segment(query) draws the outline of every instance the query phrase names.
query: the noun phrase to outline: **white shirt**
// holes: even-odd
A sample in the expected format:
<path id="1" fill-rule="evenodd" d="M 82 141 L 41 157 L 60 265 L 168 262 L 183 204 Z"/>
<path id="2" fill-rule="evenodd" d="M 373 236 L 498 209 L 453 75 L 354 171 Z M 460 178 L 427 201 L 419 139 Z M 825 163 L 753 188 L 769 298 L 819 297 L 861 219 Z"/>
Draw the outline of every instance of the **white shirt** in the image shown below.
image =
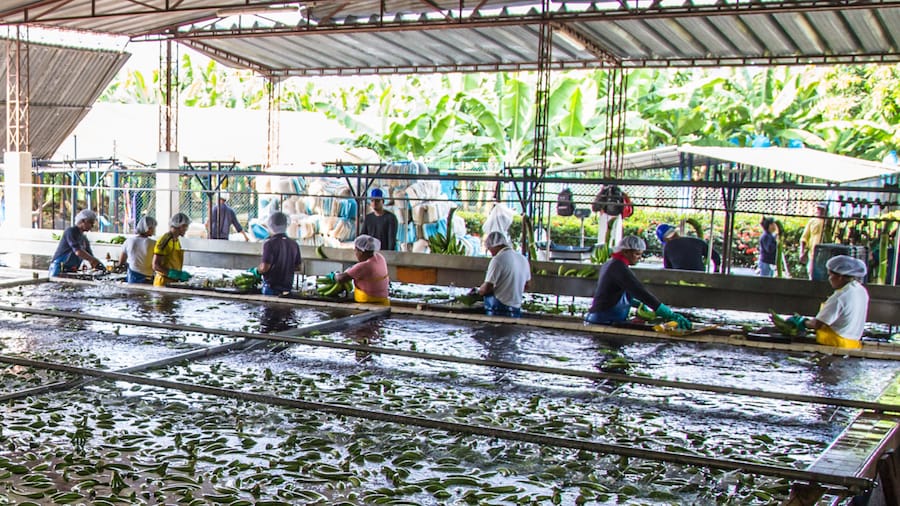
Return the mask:
<path id="1" fill-rule="evenodd" d="M 837 290 L 824 302 L 815 318 L 831 327 L 833 331 L 845 339 L 854 340 L 860 340 L 863 333 L 866 320 L 869 298 L 868 292 L 862 284 L 855 280 Z"/>
<path id="2" fill-rule="evenodd" d="M 530 280 L 531 274 L 529 262 L 523 255 L 507 246 L 491 259 L 487 270 L 485 282 L 493 284 L 493 295 L 502 303 L 510 307 L 521 308 L 525 283 Z"/>
<path id="3" fill-rule="evenodd" d="M 149 277 L 154 275 L 152 265 L 153 253 L 156 240 L 138 235 L 127 238 L 123 245 L 123 250 L 126 255 L 126 262 L 131 270 Z"/>

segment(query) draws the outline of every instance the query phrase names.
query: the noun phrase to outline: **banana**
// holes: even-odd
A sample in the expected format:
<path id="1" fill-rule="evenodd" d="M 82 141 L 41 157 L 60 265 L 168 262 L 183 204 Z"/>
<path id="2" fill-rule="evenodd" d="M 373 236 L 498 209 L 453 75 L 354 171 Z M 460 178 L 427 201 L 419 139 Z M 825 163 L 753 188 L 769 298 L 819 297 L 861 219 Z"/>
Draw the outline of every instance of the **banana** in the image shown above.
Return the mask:
<path id="1" fill-rule="evenodd" d="M 693 229 L 697 237 L 703 238 L 705 235 L 703 231 L 703 227 L 697 218 L 686 218 L 685 223 L 689 224 Z"/>
<path id="2" fill-rule="evenodd" d="M 325 259 L 328 257 L 327 256 L 324 251 L 324 245 L 320 245 L 316 247 L 315 252 L 317 257 L 321 259 Z"/>

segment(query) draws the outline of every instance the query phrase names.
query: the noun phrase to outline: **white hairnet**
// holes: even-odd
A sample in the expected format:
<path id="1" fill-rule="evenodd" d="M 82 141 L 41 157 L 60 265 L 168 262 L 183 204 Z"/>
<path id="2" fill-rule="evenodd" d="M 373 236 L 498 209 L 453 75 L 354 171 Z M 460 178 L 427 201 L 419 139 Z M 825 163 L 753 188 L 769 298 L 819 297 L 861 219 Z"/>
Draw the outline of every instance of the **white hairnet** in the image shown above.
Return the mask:
<path id="1" fill-rule="evenodd" d="M 485 239 L 485 247 L 490 249 L 491 248 L 501 246 L 510 246 L 509 242 L 506 237 L 504 233 L 497 231 L 491 231 Z"/>
<path id="2" fill-rule="evenodd" d="M 182 213 L 178 213 L 171 217 L 170 224 L 171 227 L 178 227 L 191 224 L 190 218 L 186 214 Z"/>
<path id="3" fill-rule="evenodd" d="M 862 260 L 845 255 L 838 255 L 829 259 L 826 263 L 826 269 L 839 275 L 847 276 L 857 278 L 864 278 L 867 273 L 867 266 Z"/>
<path id="4" fill-rule="evenodd" d="M 286 232 L 288 224 L 288 216 L 283 212 L 277 211 L 270 215 L 267 221 L 267 228 L 274 234 L 281 234 Z"/>
<path id="5" fill-rule="evenodd" d="M 376 251 L 380 250 L 381 245 L 380 241 L 376 238 L 369 235 L 364 234 L 357 237 L 354 243 L 355 248 L 361 251 Z"/>
<path id="6" fill-rule="evenodd" d="M 75 224 L 77 225 L 83 222 L 88 220 L 97 221 L 97 214 L 93 211 L 89 209 L 84 209 L 77 214 L 75 218 Z"/>
<path id="7" fill-rule="evenodd" d="M 646 244 L 644 240 L 637 236 L 633 235 L 629 235 L 622 238 L 620 242 L 614 247 L 614 252 L 620 252 L 624 250 L 633 250 L 642 251 L 646 250 Z"/>
<path id="8" fill-rule="evenodd" d="M 153 217 L 149 216 L 143 216 L 138 222 L 136 226 L 136 231 L 139 235 L 143 235 L 149 232 L 151 228 L 155 227 L 157 225 L 157 221 Z"/>
<path id="9" fill-rule="evenodd" d="M 230 199 L 230 196 L 229 192 L 226 192 L 224 191 L 219 193 L 218 198 L 222 200 L 227 201 Z"/>

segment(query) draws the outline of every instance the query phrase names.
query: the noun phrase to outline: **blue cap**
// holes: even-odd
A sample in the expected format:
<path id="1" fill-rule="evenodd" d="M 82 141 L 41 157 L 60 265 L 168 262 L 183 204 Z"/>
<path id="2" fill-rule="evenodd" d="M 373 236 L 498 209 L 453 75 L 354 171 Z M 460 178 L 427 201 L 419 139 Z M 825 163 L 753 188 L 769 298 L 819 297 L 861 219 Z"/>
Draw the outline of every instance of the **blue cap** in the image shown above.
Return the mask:
<path id="1" fill-rule="evenodd" d="M 674 229 L 674 227 L 668 224 L 663 223 L 659 225 L 656 229 L 655 235 L 660 242 L 664 242 L 664 239 L 668 232 Z"/>
<path id="2" fill-rule="evenodd" d="M 382 190 L 377 188 L 371 190 L 370 194 L 370 198 L 375 198 L 382 199 L 384 198 L 384 194 Z"/>

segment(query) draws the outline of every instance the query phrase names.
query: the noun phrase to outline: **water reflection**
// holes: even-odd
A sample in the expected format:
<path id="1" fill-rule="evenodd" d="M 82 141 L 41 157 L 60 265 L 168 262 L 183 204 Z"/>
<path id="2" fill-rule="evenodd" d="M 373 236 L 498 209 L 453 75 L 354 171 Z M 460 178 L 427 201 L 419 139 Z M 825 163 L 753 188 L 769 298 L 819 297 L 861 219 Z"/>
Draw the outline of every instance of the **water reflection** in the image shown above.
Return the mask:
<path id="1" fill-rule="evenodd" d="M 371 346 L 379 346 L 381 340 L 380 325 L 363 325 L 349 328 L 343 332 L 345 336 L 358 345 Z M 361 351 L 355 351 L 355 360 L 359 363 L 364 363 L 370 361 L 372 356 L 371 352 Z"/>
<path id="2" fill-rule="evenodd" d="M 262 333 L 269 333 L 282 332 L 296 327 L 296 321 L 293 308 L 277 304 L 263 306 L 260 312 L 259 319 L 259 331 Z"/>
<path id="3" fill-rule="evenodd" d="M 483 347 L 484 351 L 482 358 L 486 360 L 495 361 L 516 362 L 521 360 L 519 351 L 518 339 L 522 331 L 521 329 L 511 325 L 487 325 L 473 330 L 470 338 Z M 511 370 L 500 368 L 491 368 L 494 380 L 499 383 L 509 383 Z"/>

